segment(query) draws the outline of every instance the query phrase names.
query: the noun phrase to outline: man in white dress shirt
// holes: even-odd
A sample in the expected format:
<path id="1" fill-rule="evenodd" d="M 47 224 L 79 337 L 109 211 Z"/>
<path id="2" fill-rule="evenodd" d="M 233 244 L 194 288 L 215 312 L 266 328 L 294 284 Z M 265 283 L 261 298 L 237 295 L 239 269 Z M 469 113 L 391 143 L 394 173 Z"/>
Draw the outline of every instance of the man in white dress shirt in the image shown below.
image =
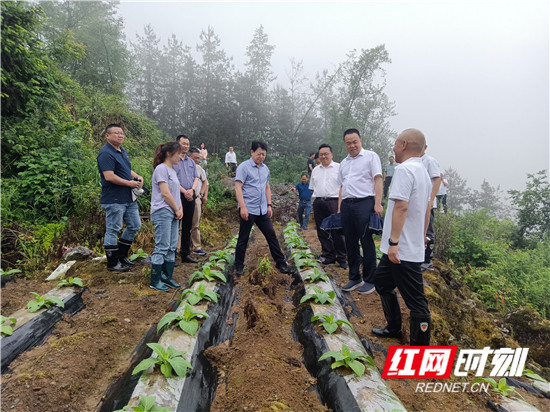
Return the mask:
<path id="1" fill-rule="evenodd" d="M 225 162 L 227 171 L 230 176 L 235 176 L 236 169 L 238 164 L 237 161 L 236 154 L 234 151 L 233 147 L 229 147 L 229 151 L 226 153 L 225 158 Z"/>
<path id="2" fill-rule="evenodd" d="M 328 231 L 321 229 L 321 224 L 324 219 L 338 211 L 338 198 L 339 188 L 338 179 L 339 163 L 333 161 L 332 147 L 327 144 L 322 144 L 319 148 L 319 156 L 321 163 L 313 169 L 309 186 L 310 190 L 313 190 L 313 208 L 316 227 L 318 237 L 321 244 L 321 264 L 328 264 L 338 263 L 341 268 L 347 269 L 346 256 L 346 249 L 343 234 L 341 229 Z"/>
<path id="3" fill-rule="evenodd" d="M 396 167 L 390 190 L 380 249 L 384 253 L 377 268 L 374 280 L 376 289 L 380 296 L 387 325 L 383 328 L 373 328 L 372 333 L 381 337 L 400 338 L 402 335 L 400 306 L 395 288 L 396 286 L 410 311 L 410 346 L 429 346 L 431 332 L 430 323 L 431 316 L 424 291 L 422 273 L 420 265 L 424 258 L 425 234 L 430 211 L 428 206 L 432 184 L 420 157 L 425 143 L 425 136 L 418 129 L 407 129 L 398 136 L 394 146 L 396 161 L 401 164 Z"/>
<path id="4" fill-rule="evenodd" d="M 371 214 L 376 212 L 380 217 L 383 213 L 382 200 L 382 191 L 383 187 L 381 162 L 379 157 L 375 152 L 363 149 L 359 131 L 355 129 L 349 129 L 344 132 L 344 141 L 348 155 L 340 164 L 338 181 L 340 185 L 339 196 L 339 209 L 342 214 L 342 222 L 347 252 L 349 268 L 349 282 L 341 289 L 345 291 L 351 291 L 359 287 L 359 294 L 368 294 L 374 292 L 374 274 L 376 270 L 376 251 L 371 231 L 368 226 Z M 363 252 L 362 259 L 359 249 L 360 240 Z M 362 275 L 359 271 L 362 262 Z"/>
<path id="5" fill-rule="evenodd" d="M 427 171 L 432 183 L 430 198 L 430 218 L 428 228 L 426 234 L 426 241 L 425 258 L 422 266 L 422 270 L 426 270 L 432 266 L 433 251 L 435 242 L 435 235 L 433 227 L 433 223 L 435 215 L 435 210 L 437 207 L 437 203 L 435 200 L 441 184 L 441 173 L 438 161 L 434 158 L 426 154 L 427 145 L 423 148 L 421 159 Z"/>

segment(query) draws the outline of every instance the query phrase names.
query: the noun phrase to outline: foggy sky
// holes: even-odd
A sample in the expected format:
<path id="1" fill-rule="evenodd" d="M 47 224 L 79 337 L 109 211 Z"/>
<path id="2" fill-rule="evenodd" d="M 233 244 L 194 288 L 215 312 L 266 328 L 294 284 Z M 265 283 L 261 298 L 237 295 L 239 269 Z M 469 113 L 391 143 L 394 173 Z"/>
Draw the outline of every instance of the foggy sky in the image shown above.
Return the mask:
<path id="1" fill-rule="evenodd" d="M 452 167 L 476 190 L 485 178 L 493 186 L 500 185 L 502 190 L 523 189 L 527 174 L 549 168 L 549 1 L 374 1 L 329 3 L 325 2 L 122 2 L 118 12 L 124 19 L 127 39 L 134 42 L 136 34 L 143 34 L 144 25 L 150 23 L 163 44 L 172 33 L 193 49 L 193 56 L 200 61 L 196 48 L 201 31 L 211 26 L 222 41 L 221 46 L 239 69 L 244 70 L 246 48 L 252 39 L 255 30 L 262 24 L 271 44 L 276 46 L 271 62 L 278 83 L 286 87 L 291 58 L 302 61 L 306 74 L 313 80 L 316 72 L 326 69 L 332 73 L 352 49 L 367 49 L 384 44 L 393 63 L 386 65 L 386 94 L 396 105 L 397 115 L 389 119 L 391 126 L 397 132 L 412 126 L 425 132 L 428 144 L 428 153 L 438 159 L 442 170 Z"/>

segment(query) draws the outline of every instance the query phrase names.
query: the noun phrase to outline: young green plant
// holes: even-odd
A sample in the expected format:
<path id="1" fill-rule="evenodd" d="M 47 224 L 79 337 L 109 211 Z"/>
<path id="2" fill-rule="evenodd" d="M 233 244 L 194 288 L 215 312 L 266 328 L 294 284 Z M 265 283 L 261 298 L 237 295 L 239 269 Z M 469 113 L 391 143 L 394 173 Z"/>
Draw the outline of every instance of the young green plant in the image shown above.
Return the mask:
<path id="1" fill-rule="evenodd" d="M 77 277 L 74 278 L 70 276 L 68 280 L 66 279 L 61 280 L 58 284 L 58 287 L 72 286 L 76 286 L 83 287 L 82 279 Z"/>
<path id="2" fill-rule="evenodd" d="M 192 289 L 188 289 L 184 290 L 180 296 L 180 300 L 187 296 L 187 300 L 190 305 L 195 305 L 204 299 L 212 302 L 217 303 L 219 295 L 212 291 L 206 290 L 206 284 L 200 283 L 196 291 Z"/>
<path id="3" fill-rule="evenodd" d="M 41 296 L 34 292 L 29 292 L 36 297 L 35 299 L 28 302 L 27 305 L 27 310 L 32 313 L 36 312 L 43 307 L 48 308 L 51 306 L 57 305 L 64 308 L 64 304 L 62 300 L 56 297 L 51 297 L 47 299 L 45 295 Z"/>
<path id="4" fill-rule="evenodd" d="M 304 295 L 300 301 L 301 304 L 311 299 L 313 299 L 315 303 L 319 303 L 323 304 L 327 303 L 334 304 L 335 292 L 332 290 L 328 292 L 315 287 L 313 287 L 309 290 L 314 292 L 310 293 Z"/>
<path id="5" fill-rule="evenodd" d="M 348 325 L 352 330 L 353 328 L 349 321 L 341 319 L 335 319 L 333 314 L 320 314 L 312 317 L 311 319 L 312 323 L 322 319 L 321 325 L 325 330 L 328 334 L 332 334 L 337 330 L 340 325 L 340 328 L 343 324 Z"/>
<path id="6" fill-rule="evenodd" d="M 217 279 L 225 283 L 227 281 L 225 277 L 222 272 L 212 269 L 211 266 L 203 265 L 202 271 L 195 271 L 191 276 L 189 280 L 189 286 L 195 281 L 201 280 L 205 280 L 211 282 L 215 281 Z"/>
<path id="7" fill-rule="evenodd" d="M 548 383 L 548 381 L 533 371 L 528 369 L 524 369 L 523 374 L 525 376 L 534 380 L 540 381 L 541 382 Z"/>
<path id="8" fill-rule="evenodd" d="M 523 399 L 523 397 L 514 387 L 508 386 L 506 382 L 506 378 L 502 377 L 498 383 L 492 378 L 477 378 L 473 383 L 485 382 L 490 384 L 492 388 L 492 391 L 505 397 L 508 397 L 508 394 L 511 393 L 520 397 Z"/>
<path id="9" fill-rule="evenodd" d="M 139 258 L 143 258 L 143 259 L 149 256 L 149 255 L 140 248 L 133 254 L 128 258 L 132 261 L 133 261 Z"/>
<path id="10" fill-rule="evenodd" d="M 159 365 L 161 372 L 166 378 L 170 378 L 173 370 L 179 377 L 185 377 L 188 369 L 192 369 L 192 365 L 182 356 L 187 352 L 179 351 L 170 346 L 166 350 L 161 344 L 155 343 L 148 343 L 147 345 L 153 350 L 157 357 L 152 356 L 140 362 L 133 370 L 132 375 L 148 369 L 154 365 Z"/>
<path id="11" fill-rule="evenodd" d="M 0 268 L 0 275 L 3 276 L 12 275 L 17 273 L 21 273 L 21 270 L 19 269 L 9 269 L 5 270 Z"/>
<path id="12" fill-rule="evenodd" d="M 17 321 L 16 318 L 9 318 L 5 317 L 2 315 L 0 315 L 0 332 L 2 336 L 9 336 L 13 334 L 13 330 L 12 326 L 15 326 Z M 11 322 L 11 325 L 10 325 L 6 323 Z"/>
<path id="13" fill-rule="evenodd" d="M 195 311 L 187 302 L 184 307 L 183 315 L 175 312 L 170 312 L 165 315 L 159 322 L 157 328 L 158 333 L 165 325 L 169 325 L 176 321 L 181 330 L 188 334 L 192 336 L 196 333 L 199 328 L 199 318 L 207 318 L 210 316 L 208 314 L 202 311 Z"/>
<path id="14" fill-rule="evenodd" d="M 297 268 L 300 270 L 306 268 L 310 268 L 315 267 L 316 263 L 317 263 L 315 259 L 307 258 L 303 259 L 295 259 L 295 263 Z"/>
<path id="15" fill-rule="evenodd" d="M 315 254 L 314 254 L 307 250 L 295 250 L 290 254 L 291 258 L 296 259 L 314 259 L 316 258 Z"/>
<path id="16" fill-rule="evenodd" d="M 209 258 L 209 262 L 221 263 L 225 263 L 229 265 L 233 264 L 234 260 L 234 258 L 233 254 L 230 250 L 224 249 L 211 253 L 211 254 Z"/>
<path id="17" fill-rule="evenodd" d="M 266 277 L 270 275 L 273 271 L 273 268 L 270 261 L 267 257 L 263 257 L 259 263 L 258 266 L 258 271 L 262 276 Z"/>
<path id="18" fill-rule="evenodd" d="M 140 397 L 138 406 L 133 406 L 127 405 L 120 409 L 113 412 L 126 412 L 130 411 L 137 412 L 174 412 L 173 410 L 161 406 L 155 405 L 156 400 L 156 396 L 144 396 Z"/>
<path id="19" fill-rule="evenodd" d="M 328 282 L 330 281 L 327 275 L 324 273 L 318 270 L 318 268 L 313 268 L 313 273 L 308 273 L 308 274 L 304 276 L 303 280 L 306 281 L 310 281 L 308 282 L 314 283 L 321 280 Z"/>
<path id="20" fill-rule="evenodd" d="M 340 352 L 330 351 L 323 354 L 319 359 L 319 362 L 331 357 L 335 360 L 331 365 L 332 370 L 342 366 L 349 367 L 359 378 L 365 373 L 365 365 L 359 360 L 364 360 L 373 367 L 375 367 L 374 360 L 369 356 L 357 351 L 351 352 L 349 348 L 344 343 Z"/>

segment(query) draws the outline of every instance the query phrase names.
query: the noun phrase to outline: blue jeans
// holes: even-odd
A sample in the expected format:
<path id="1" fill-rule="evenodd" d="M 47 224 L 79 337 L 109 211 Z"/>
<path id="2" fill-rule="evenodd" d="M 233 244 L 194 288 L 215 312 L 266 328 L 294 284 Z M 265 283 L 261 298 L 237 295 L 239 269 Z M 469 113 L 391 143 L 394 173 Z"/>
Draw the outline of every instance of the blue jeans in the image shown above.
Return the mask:
<path id="1" fill-rule="evenodd" d="M 162 208 L 151 214 L 151 220 L 154 225 L 155 231 L 155 247 L 151 259 L 152 265 L 162 265 L 165 261 L 170 262 L 174 262 L 178 239 L 179 221 L 175 219 L 175 215 L 172 210 L 166 208 Z"/>
<path id="2" fill-rule="evenodd" d="M 298 206 L 298 220 L 302 228 L 307 229 L 308 227 L 312 205 L 312 204 L 311 200 L 300 200 Z"/>
<path id="3" fill-rule="evenodd" d="M 106 230 L 104 240 L 104 246 L 117 246 L 118 242 L 118 236 L 123 227 L 123 223 L 125 223 L 126 227 L 121 237 L 120 238 L 130 242 L 133 242 L 136 235 L 141 226 L 140 218 L 138 209 L 137 202 L 130 202 L 132 203 L 120 204 L 102 204 L 101 207 L 106 213 Z"/>

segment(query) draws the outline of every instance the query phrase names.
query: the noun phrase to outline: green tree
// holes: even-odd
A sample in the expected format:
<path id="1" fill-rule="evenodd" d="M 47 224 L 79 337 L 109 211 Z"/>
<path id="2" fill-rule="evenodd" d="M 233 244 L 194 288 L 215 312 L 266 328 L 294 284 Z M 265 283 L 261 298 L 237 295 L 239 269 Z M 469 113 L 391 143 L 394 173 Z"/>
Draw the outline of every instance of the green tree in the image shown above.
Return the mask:
<path id="1" fill-rule="evenodd" d="M 107 91 L 111 90 L 120 92 L 130 78 L 130 54 L 126 46 L 123 28 L 123 19 L 117 16 L 118 1 L 85 1 L 64 0 L 60 1 L 41 1 L 40 4 L 48 17 L 41 32 L 49 45 L 53 45 L 64 36 L 69 36 L 85 47 L 85 57 L 81 59 L 63 62 L 62 67 L 67 72 L 82 85 L 92 85 L 100 89 Z"/>
<path id="2" fill-rule="evenodd" d="M 464 179 L 459 175 L 458 171 L 452 168 L 449 168 L 444 171 L 444 176 L 449 184 L 447 188 L 447 203 L 449 209 L 455 212 L 460 212 L 466 209 L 469 203 L 469 200 L 471 196 L 471 189 L 468 187 L 466 179 Z"/>
<path id="3" fill-rule="evenodd" d="M 483 209 L 487 209 L 489 215 L 494 217 L 501 216 L 505 209 L 502 200 L 502 193 L 499 186 L 496 187 L 492 186 L 484 179 L 479 190 L 473 190 L 470 195 L 469 201 L 471 209 L 475 211 Z"/>
<path id="4" fill-rule="evenodd" d="M 537 243 L 550 239 L 550 186 L 548 178 L 548 174 L 546 170 L 542 170 L 534 174 L 527 174 L 528 178 L 525 191 L 512 190 L 508 191 L 511 197 L 512 202 L 517 211 L 518 237 L 514 239 L 517 246 L 533 246 Z"/>

